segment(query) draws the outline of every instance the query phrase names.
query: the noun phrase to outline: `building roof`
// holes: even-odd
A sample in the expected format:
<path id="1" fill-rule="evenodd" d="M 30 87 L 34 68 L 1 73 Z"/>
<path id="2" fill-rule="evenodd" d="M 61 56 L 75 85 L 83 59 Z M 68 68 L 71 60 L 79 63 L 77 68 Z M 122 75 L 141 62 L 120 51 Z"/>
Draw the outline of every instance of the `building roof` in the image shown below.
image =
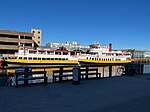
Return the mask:
<path id="1" fill-rule="evenodd" d="M 23 35 L 28 36 L 34 36 L 33 33 L 27 32 L 21 32 L 8 30 L 0 30 L 0 34 L 5 34 L 16 35 L 20 35 L 25 36 Z"/>

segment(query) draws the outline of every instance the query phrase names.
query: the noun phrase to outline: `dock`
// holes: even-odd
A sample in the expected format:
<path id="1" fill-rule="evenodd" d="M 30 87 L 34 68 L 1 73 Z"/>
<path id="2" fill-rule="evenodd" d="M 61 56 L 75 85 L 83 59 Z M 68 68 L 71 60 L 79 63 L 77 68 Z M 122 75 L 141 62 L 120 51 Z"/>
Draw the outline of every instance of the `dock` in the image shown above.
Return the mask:
<path id="1" fill-rule="evenodd" d="M 49 112 L 47 111 L 56 112 L 146 112 L 150 111 L 150 78 L 150 74 L 143 74 L 145 75 L 129 76 L 113 77 L 107 78 L 103 78 L 100 80 L 94 80 L 96 79 L 88 80 L 82 80 L 81 84 L 79 85 L 74 85 L 69 81 L 62 83 L 50 83 L 46 85 L 28 86 L 22 86 L 18 88 L 12 87 L 0 86 L 0 112 Z"/>

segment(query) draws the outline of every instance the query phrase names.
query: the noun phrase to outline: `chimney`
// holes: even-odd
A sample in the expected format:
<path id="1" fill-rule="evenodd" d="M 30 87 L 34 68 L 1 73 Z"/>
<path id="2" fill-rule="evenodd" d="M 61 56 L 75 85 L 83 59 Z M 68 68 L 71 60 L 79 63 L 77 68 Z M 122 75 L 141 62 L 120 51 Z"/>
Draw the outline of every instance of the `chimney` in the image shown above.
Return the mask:
<path id="1" fill-rule="evenodd" d="M 109 47 L 109 51 L 112 51 L 112 44 L 110 42 Z"/>

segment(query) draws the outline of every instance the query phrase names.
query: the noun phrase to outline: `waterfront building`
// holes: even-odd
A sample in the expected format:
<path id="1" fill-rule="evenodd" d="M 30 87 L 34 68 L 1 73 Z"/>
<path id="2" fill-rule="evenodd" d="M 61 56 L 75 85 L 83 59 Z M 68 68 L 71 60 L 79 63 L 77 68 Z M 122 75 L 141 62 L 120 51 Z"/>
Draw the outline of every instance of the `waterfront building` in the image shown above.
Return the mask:
<path id="1" fill-rule="evenodd" d="M 32 39 L 33 39 L 33 40 L 36 44 L 34 45 L 38 45 L 33 47 L 37 47 L 42 46 L 42 31 L 39 29 L 32 28 L 31 31 L 32 34 L 33 32 L 33 36 L 34 35 Z"/>
<path id="2" fill-rule="evenodd" d="M 41 31 L 42 30 L 35 29 L 31 29 L 31 32 L 22 32 L 18 31 L 4 30 L 0 30 L 0 55 L 1 53 L 3 57 L 9 57 L 14 56 L 15 52 L 18 52 L 18 46 L 22 44 L 23 45 L 27 48 L 31 48 L 36 47 L 41 45 L 42 36 Z M 39 35 L 36 34 L 39 33 Z"/>
<path id="3" fill-rule="evenodd" d="M 145 52 L 140 50 L 133 50 L 132 54 L 133 56 L 133 58 L 144 58 L 145 56 L 144 57 Z"/>
<path id="4" fill-rule="evenodd" d="M 128 49 L 128 52 L 129 50 L 132 54 L 132 59 L 139 58 L 143 58 L 150 57 L 150 50 L 146 50 L 132 49 Z"/>
<path id="5" fill-rule="evenodd" d="M 47 47 L 51 49 L 58 49 L 62 47 L 66 48 L 68 50 L 72 50 L 70 51 L 77 50 L 82 50 L 86 52 L 90 47 L 91 46 L 82 46 L 76 42 L 73 41 L 72 43 L 67 42 L 63 43 L 55 42 L 50 42 L 46 44 L 46 48 Z"/>
<path id="6" fill-rule="evenodd" d="M 150 52 L 145 52 L 145 58 L 150 58 Z"/>

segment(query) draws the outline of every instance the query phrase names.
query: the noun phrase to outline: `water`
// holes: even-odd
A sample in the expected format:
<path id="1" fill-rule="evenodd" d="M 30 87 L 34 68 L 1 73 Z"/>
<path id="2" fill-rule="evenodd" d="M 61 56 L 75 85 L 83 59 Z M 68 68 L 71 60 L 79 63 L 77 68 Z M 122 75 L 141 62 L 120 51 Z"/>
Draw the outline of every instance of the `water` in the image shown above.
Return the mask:
<path id="1" fill-rule="evenodd" d="M 150 64 L 148 65 L 144 65 L 144 73 L 150 73 Z"/>

